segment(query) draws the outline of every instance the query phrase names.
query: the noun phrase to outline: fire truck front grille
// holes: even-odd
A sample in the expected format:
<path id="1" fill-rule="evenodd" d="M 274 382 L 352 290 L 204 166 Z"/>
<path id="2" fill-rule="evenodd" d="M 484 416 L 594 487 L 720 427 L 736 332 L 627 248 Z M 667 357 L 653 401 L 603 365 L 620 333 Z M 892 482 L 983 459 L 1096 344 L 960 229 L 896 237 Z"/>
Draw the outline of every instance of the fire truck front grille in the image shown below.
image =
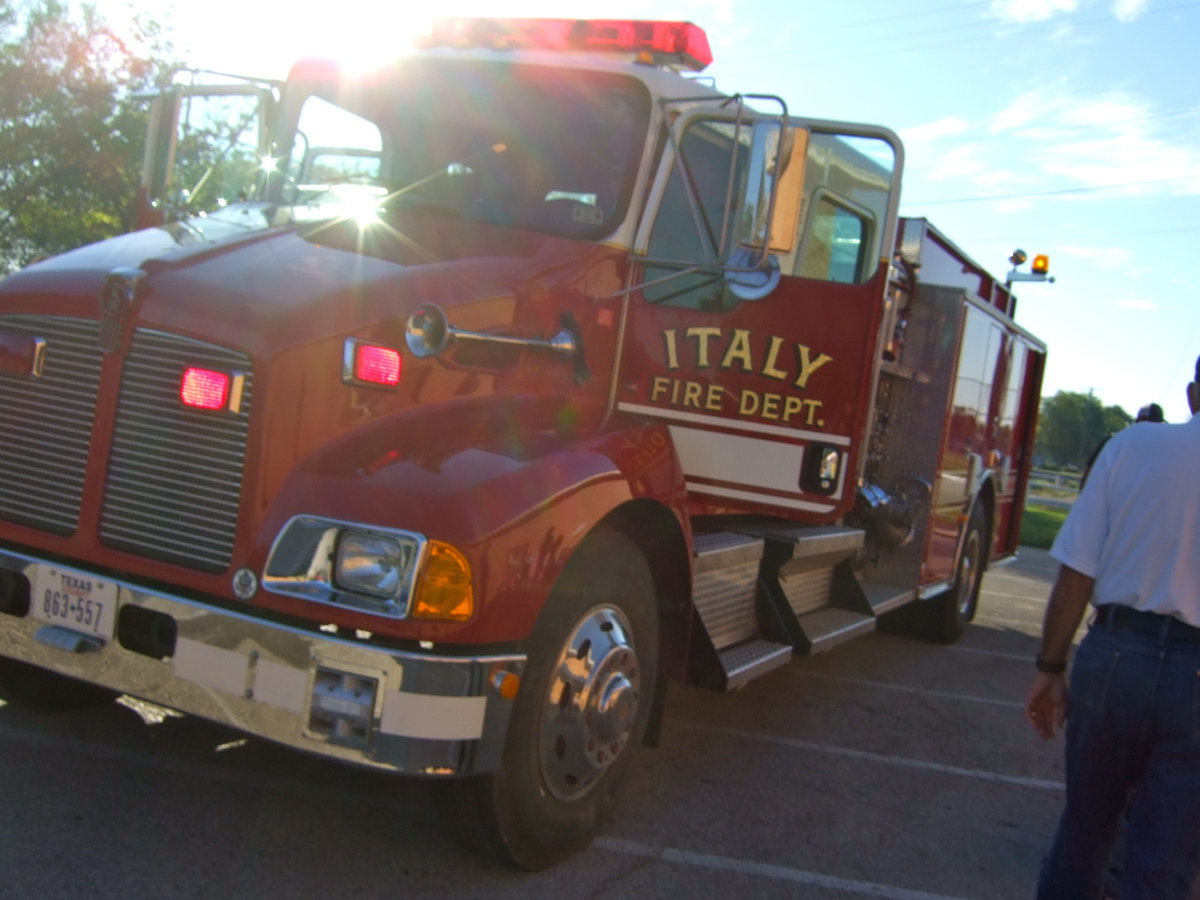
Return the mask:
<path id="1" fill-rule="evenodd" d="M 8 316 L 0 318 L 0 332 L 45 340 L 47 347 L 41 377 L 0 375 L 0 518 L 57 534 L 70 535 L 77 529 L 102 355 L 97 346 L 98 322 L 52 316 Z"/>
<path id="2" fill-rule="evenodd" d="M 202 342 L 151 330 L 137 330 L 124 368 L 100 527 L 101 541 L 115 548 L 205 571 L 221 571 L 229 566 L 242 487 L 245 444 L 252 389 L 250 361 L 244 354 Z M 197 410 L 182 406 L 179 398 L 182 373 L 189 367 L 200 367 L 244 375 L 244 388 L 238 410 Z"/>

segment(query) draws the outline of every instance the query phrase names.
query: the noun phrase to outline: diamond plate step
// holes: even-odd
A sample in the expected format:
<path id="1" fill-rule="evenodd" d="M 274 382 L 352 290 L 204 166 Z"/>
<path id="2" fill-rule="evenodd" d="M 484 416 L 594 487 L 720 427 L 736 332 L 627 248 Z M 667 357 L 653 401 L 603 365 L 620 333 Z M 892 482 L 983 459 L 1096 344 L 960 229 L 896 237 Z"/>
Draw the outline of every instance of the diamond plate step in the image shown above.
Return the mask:
<path id="1" fill-rule="evenodd" d="M 809 643 L 808 653 L 815 654 L 829 649 L 862 634 L 875 629 L 878 620 L 873 616 L 834 607 L 827 607 L 798 617 L 798 623 Z"/>
<path id="2" fill-rule="evenodd" d="M 754 639 L 722 650 L 719 655 L 721 663 L 726 675 L 725 691 L 736 690 L 748 682 L 788 663 L 792 659 L 793 651 L 792 646 L 759 639 Z"/>

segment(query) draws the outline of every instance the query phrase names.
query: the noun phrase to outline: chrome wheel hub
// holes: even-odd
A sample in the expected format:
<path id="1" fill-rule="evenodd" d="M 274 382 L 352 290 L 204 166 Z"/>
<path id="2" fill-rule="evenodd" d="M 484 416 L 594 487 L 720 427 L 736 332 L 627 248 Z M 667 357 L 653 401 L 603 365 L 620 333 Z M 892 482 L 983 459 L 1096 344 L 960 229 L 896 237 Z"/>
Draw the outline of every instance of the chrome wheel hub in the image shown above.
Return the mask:
<path id="1" fill-rule="evenodd" d="M 629 743 L 639 705 L 639 667 L 631 629 L 625 616 L 616 607 L 600 606 L 588 612 L 578 623 L 562 647 L 551 675 L 549 691 L 542 709 L 538 749 L 544 782 L 552 795 L 566 802 L 586 794 Z"/>

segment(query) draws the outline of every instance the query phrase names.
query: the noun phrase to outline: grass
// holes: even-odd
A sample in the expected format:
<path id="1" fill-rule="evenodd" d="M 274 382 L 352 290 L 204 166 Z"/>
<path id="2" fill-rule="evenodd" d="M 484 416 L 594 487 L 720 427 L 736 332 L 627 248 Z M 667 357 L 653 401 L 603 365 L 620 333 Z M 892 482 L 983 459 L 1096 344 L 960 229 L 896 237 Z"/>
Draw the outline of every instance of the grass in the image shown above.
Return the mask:
<path id="1" fill-rule="evenodd" d="M 1066 517 L 1068 510 L 1031 505 L 1027 505 L 1022 516 L 1019 541 L 1023 545 L 1037 548 L 1048 549 L 1051 545 Z"/>

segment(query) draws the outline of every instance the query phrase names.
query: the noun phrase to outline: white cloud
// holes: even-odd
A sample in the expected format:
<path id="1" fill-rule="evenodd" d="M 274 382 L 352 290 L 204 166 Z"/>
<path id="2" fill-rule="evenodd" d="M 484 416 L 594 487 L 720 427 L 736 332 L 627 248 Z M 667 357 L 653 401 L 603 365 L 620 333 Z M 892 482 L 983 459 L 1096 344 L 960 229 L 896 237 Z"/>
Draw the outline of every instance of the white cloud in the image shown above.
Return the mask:
<path id="1" fill-rule="evenodd" d="M 1127 193 L 1144 195 L 1165 190 L 1175 194 L 1195 193 L 1200 182 L 1200 155 L 1195 148 L 1183 145 L 1172 145 L 1135 130 L 1129 132 L 1091 140 L 1067 142 L 1045 148 L 1035 155 L 1044 170 L 1068 183 L 1064 186 L 1113 187 L 1124 185 Z"/>
<path id="2" fill-rule="evenodd" d="M 1145 12 L 1149 5 L 1149 0 L 1115 0 L 1113 11 L 1116 18 L 1122 22 L 1131 22 L 1138 18 Z"/>
<path id="3" fill-rule="evenodd" d="M 1127 309 L 1141 311 L 1150 311 L 1157 310 L 1159 307 L 1154 301 L 1143 298 L 1138 298 L 1130 296 L 1117 300 L 1117 306 Z"/>
<path id="4" fill-rule="evenodd" d="M 1021 23 L 1044 21 L 1060 13 L 1072 13 L 1078 8 L 1078 0 L 993 0 L 991 7 L 992 14 L 1005 21 Z"/>
<path id="5" fill-rule="evenodd" d="M 930 142 L 949 137 L 960 135 L 969 130 L 969 123 L 960 117 L 953 116 L 903 130 L 900 135 L 905 145 L 912 145 L 925 142 Z"/>
<path id="6" fill-rule="evenodd" d="M 1024 177 L 1010 170 L 1002 168 L 993 168 L 976 176 L 973 181 L 978 185 L 993 188 L 998 193 L 1002 193 L 1013 185 L 1023 183 Z"/>
<path id="7" fill-rule="evenodd" d="M 1139 97 L 1122 91 L 1082 97 L 1055 87 L 1042 87 L 1023 93 L 991 118 L 987 131 L 1002 143 L 1009 167 L 1030 176 L 1041 173 L 1043 190 L 1110 188 L 1122 185 L 1127 196 L 1167 192 L 1179 195 L 1200 193 L 1200 151 L 1191 142 L 1171 142 L 1154 134 L 1155 110 Z"/>
<path id="8" fill-rule="evenodd" d="M 906 193 L 913 203 L 994 198 L 996 212 L 1014 215 L 1044 203 L 1085 203 L 1125 197 L 1195 196 L 1200 193 L 1200 148 L 1188 140 L 1164 136 L 1160 110 L 1135 93 L 1114 90 L 1086 96 L 1053 84 L 1022 92 L 983 122 L 954 114 L 901 131 L 907 152 Z M 1111 252 L 1096 259 L 1096 266 L 1109 265 L 1116 257 Z"/>
<path id="9" fill-rule="evenodd" d="M 1048 92 L 1041 87 L 1019 95 L 1004 109 L 992 117 L 988 132 L 995 134 L 1024 127 L 1032 122 L 1043 122 L 1049 97 Z"/>
<path id="10" fill-rule="evenodd" d="M 1099 246 L 1056 245 L 1056 254 L 1081 259 L 1105 269 L 1128 269 L 1133 256 L 1127 248 L 1118 246 L 1103 247 Z"/>
<path id="11" fill-rule="evenodd" d="M 1025 212 L 1033 208 L 1035 204 L 1031 199 L 1010 199 L 1006 200 L 996 201 L 995 206 L 997 213 L 1004 215 L 1008 215 Z"/>
<path id="12" fill-rule="evenodd" d="M 1094 128 L 1106 130 L 1139 124 L 1151 114 L 1146 105 L 1127 94 L 1115 92 L 1089 99 L 1076 97 L 1059 88 L 1039 87 L 1019 95 L 1005 108 L 993 116 L 989 128 L 990 133 L 1018 132 L 1021 137 L 1042 140 L 1059 136 L 1067 129 Z"/>

